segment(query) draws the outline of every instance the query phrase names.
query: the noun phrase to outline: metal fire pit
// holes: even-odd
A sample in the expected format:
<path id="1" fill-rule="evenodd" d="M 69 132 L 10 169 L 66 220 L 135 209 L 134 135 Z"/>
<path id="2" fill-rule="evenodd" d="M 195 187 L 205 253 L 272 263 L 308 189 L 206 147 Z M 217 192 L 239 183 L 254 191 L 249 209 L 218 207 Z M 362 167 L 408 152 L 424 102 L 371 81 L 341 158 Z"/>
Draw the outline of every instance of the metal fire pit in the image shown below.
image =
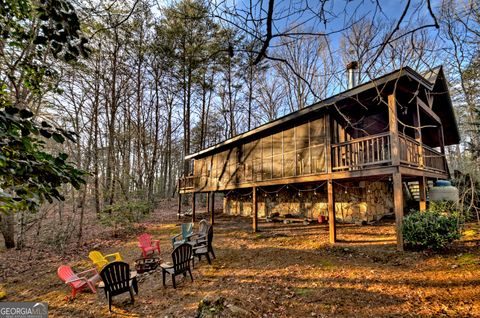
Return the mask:
<path id="1" fill-rule="evenodd" d="M 161 262 L 160 258 L 156 257 L 151 257 L 149 258 L 145 258 L 137 259 L 135 262 L 135 268 L 138 274 L 139 273 L 143 273 L 151 271 L 157 268 Z"/>

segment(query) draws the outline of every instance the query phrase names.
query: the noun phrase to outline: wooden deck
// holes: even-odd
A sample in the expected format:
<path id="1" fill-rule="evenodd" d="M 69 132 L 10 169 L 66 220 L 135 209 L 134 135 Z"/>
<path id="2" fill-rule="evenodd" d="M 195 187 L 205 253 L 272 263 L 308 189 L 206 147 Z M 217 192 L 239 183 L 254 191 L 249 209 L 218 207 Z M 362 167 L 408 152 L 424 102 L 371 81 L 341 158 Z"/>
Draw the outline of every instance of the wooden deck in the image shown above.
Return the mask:
<path id="1" fill-rule="evenodd" d="M 334 179 L 341 179 L 364 178 L 386 175 L 393 173 L 395 169 L 401 169 L 403 174 L 411 176 L 425 176 L 435 178 L 448 178 L 448 173 L 445 156 L 440 152 L 421 143 L 410 137 L 399 133 L 398 139 L 400 163 L 398 167 L 392 163 L 392 146 L 391 141 L 393 137 L 391 133 L 383 133 L 331 145 L 330 159 L 326 159 L 327 168 L 324 172 L 289 176 L 284 176 L 262 180 L 263 173 L 258 172 L 255 179 L 240 181 L 234 175 L 242 173 L 240 164 L 228 178 L 214 178 L 191 176 L 179 179 L 179 187 L 180 193 L 220 191 L 257 186 L 263 186 L 320 181 Z"/>

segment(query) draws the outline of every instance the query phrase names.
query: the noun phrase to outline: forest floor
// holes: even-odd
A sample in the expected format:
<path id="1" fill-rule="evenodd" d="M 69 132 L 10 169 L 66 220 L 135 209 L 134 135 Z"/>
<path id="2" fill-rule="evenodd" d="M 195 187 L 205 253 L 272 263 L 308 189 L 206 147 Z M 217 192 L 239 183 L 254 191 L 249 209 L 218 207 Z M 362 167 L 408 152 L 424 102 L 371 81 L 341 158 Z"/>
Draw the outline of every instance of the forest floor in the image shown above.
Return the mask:
<path id="1" fill-rule="evenodd" d="M 203 258 L 193 270 L 194 282 L 179 276 L 176 289 L 172 288 L 171 280 L 167 277 L 167 286 L 163 288 L 161 270 L 157 270 L 147 275 L 140 275 L 139 294 L 131 305 L 128 293 L 113 298 L 113 313 L 109 313 L 107 302 L 101 289 L 95 294 L 83 291 L 73 300 L 69 298 L 70 289 L 57 278 L 56 269 L 60 264 L 69 264 L 77 271 L 91 267 L 87 255 L 89 250 L 96 249 L 105 253 L 118 252 L 132 265 L 140 255 L 136 240 L 137 232 L 146 231 L 161 240 L 161 256 L 164 261 L 171 261 L 170 236 L 179 232 L 173 205 L 156 210 L 147 221 L 136 225 L 138 229 L 113 240 L 108 232 L 99 233 L 80 248 L 72 248 L 61 256 L 50 249 L 27 248 L 23 250 L 0 251 L 0 285 L 8 294 L 2 301 L 48 301 L 50 317 L 194 317 L 202 300 L 212 302 L 213 306 L 203 308 L 213 317 L 480 317 L 480 226 L 469 223 L 465 237 L 443 253 L 425 252 L 396 252 L 393 223 L 389 221 L 367 226 L 339 225 L 338 232 L 339 243 L 333 246 L 328 244 L 328 226 L 319 224 L 304 225 L 260 222 L 260 233 L 252 233 L 250 218 L 216 215 L 214 230 L 214 247 L 216 258 L 210 266 Z"/>

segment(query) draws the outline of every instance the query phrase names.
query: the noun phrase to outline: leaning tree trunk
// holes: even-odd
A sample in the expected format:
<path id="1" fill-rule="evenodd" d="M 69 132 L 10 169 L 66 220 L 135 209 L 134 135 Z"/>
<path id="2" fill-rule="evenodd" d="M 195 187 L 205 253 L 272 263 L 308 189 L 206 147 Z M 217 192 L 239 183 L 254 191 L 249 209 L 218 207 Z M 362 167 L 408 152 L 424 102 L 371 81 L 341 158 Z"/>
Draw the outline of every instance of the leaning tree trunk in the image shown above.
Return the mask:
<path id="1" fill-rule="evenodd" d="M 0 215 L 0 230 L 4 238 L 5 243 L 5 247 L 8 249 L 14 248 L 15 246 L 15 241 L 14 220 L 14 215 L 15 214 L 11 213 L 10 214 L 6 214 Z"/>

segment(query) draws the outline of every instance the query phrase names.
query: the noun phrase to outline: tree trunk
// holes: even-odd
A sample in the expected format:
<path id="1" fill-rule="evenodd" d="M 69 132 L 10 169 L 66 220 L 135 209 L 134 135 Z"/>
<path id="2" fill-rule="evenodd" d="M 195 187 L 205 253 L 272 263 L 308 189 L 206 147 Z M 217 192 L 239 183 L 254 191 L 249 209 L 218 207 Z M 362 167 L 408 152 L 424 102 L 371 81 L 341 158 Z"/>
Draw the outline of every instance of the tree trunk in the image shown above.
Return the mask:
<path id="1" fill-rule="evenodd" d="M 4 238 L 5 243 L 5 247 L 8 249 L 14 248 L 15 246 L 15 241 L 14 220 L 14 214 L 10 213 L 11 214 L 6 214 L 0 215 L 0 230 Z"/>

